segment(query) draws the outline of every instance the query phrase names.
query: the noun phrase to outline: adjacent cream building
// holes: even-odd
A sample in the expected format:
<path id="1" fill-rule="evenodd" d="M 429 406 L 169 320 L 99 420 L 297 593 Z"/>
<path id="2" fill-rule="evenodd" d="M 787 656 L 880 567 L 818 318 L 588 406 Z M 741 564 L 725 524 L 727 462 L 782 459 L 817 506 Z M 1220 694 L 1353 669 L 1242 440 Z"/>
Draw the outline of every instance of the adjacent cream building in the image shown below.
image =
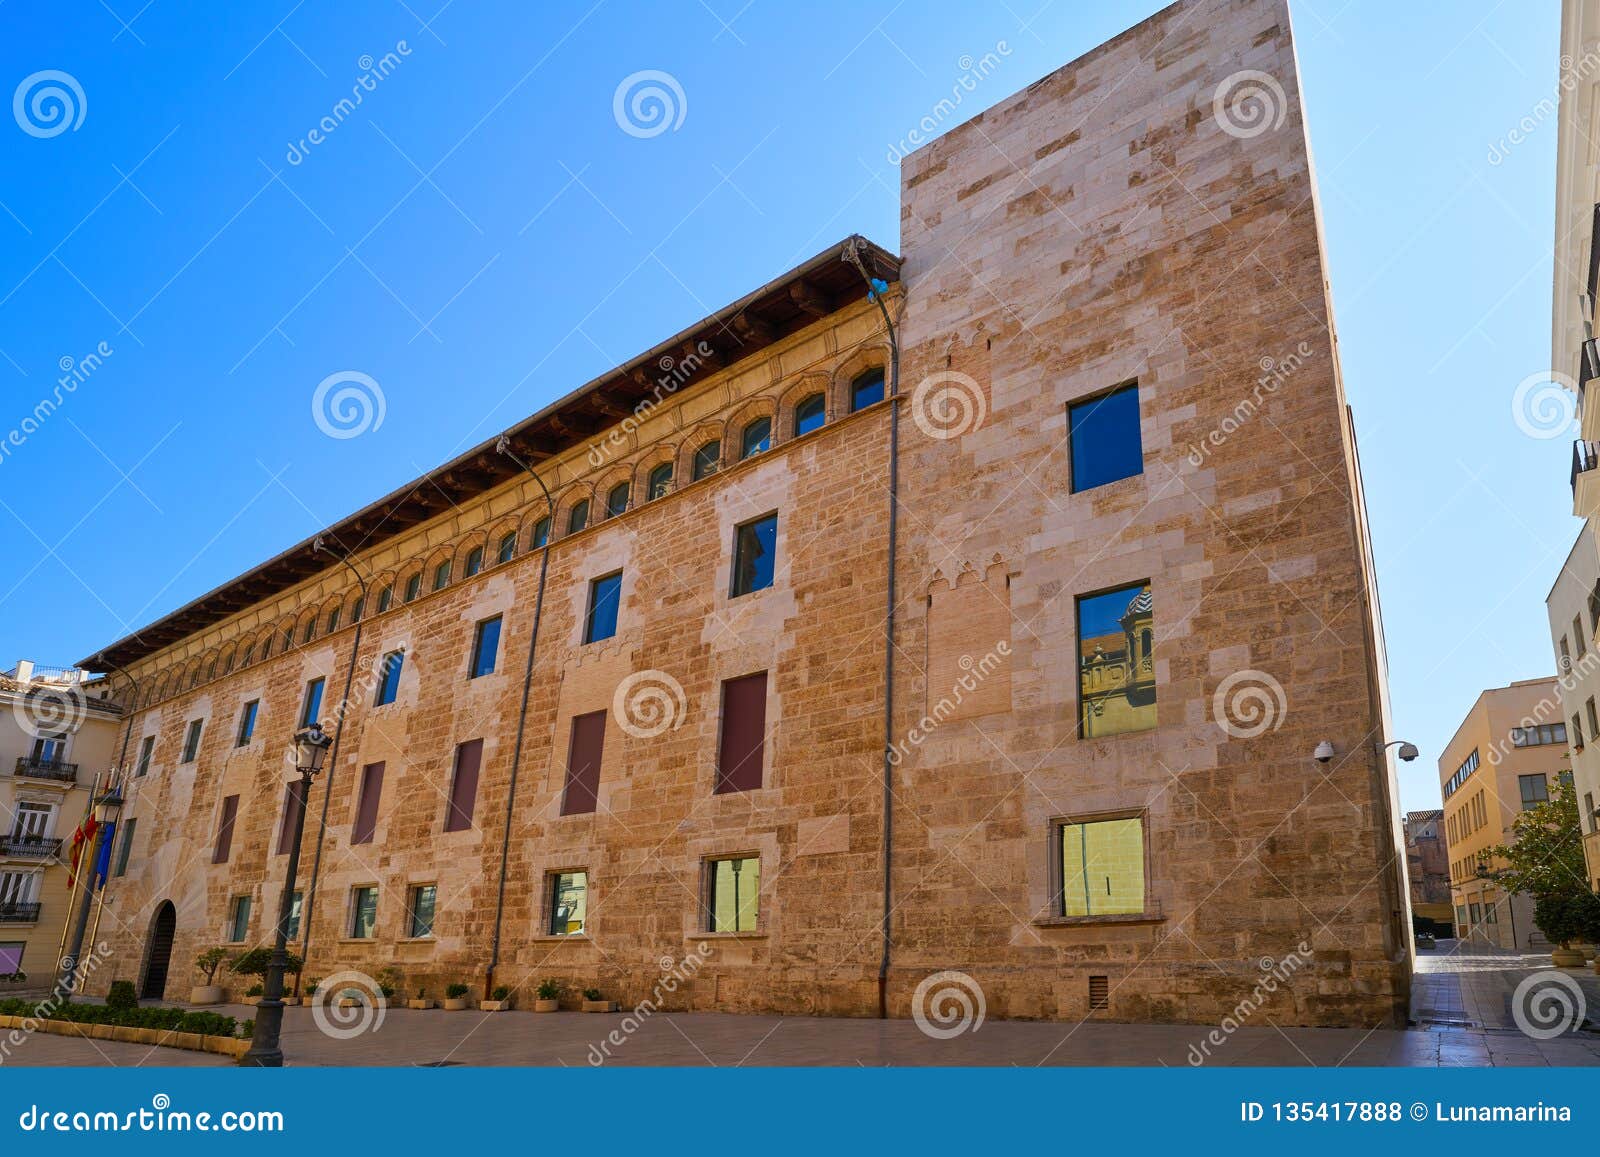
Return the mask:
<path id="1" fill-rule="evenodd" d="M 1569 742 L 1570 765 L 1578 801 L 1580 827 L 1583 833 L 1587 876 L 1592 886 L 1600 891 L 1600 818 L 1595 813 L 1600 796 L 1600 650 L 1596 646 L 1595 631 L 1600 622 L 1600 564 L 1593 525 L 1585 522 L 1547 598 L 1547 610 L 1558 668 L 1557 688 Z"/>
<path id="2" fill-rule="evenodd" d="M 0 675 L 0 861 L 0 977 L 25 972 L 32 987 L 54 976 L 69 905 L 67 878 L 72 834 L 86 814 L 87 800 L 96 775 L 107 770 L 116 757 L 122 711 L 108 696 L 108 683 L 76 668 L 44 668 L 24 660 Z"/>

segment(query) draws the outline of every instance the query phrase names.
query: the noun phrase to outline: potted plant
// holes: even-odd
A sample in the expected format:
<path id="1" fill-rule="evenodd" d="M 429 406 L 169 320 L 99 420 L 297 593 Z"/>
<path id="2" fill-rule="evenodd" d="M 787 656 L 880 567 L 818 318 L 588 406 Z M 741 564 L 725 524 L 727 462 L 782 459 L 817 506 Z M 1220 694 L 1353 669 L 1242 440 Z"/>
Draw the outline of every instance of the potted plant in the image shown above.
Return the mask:
<path id="1" fill-rule="evenodd" d="M 509 1010 L 513 1004 L 511 989 L 507 986 L 502 985 L 496 987 L 492 992 L 492 999 L 480 1002 L 480 1010 L 491 1012 Z"/>
<path id="2" fill-rule="evenodd" d="M 602 991 L 594 987 L 583 990 L 583 998 L 582 1010 L 587 1013 L 609 1013 L 617 1011 L 617 1003 L 603 997 Z"/>
<path id="3" fill-rule="evenodd" d="M 265 947 L 257 947 L 238 954 L 231 962 L 230 971 L 241 976 L 252 976 L 259 979 L 247 989 L 244 1004 L 256 1004 L 264 994 L 264 980 L 270 966 L 272 949 Z M 301 958 L 291 953 L 285 953 L 285 976 L 298 973 L 303 966 Z"/>
<path id="4" fill-rule="evenodd" d="M 203 983 L 191 990 L 189 1003 L 195 1005 L 211 1005 L 223 1003 L 226 994 L 224 988 L 215 984 L 216 974 L 227 957 L 227 949 L 220 947 L 214 947 L 201 952 L 195 959 L 194 964 L 197 971 L 203 978 Z"/>
<path id="5" fill-rule="evenodd" d="M 467 1006 L 466 995 L 469 990 L 467 985 L 457 982 L 447 986 L 445 990 L 445 999 L 442 1006 L 447 1011 L 456 1011 L 465 1010 Z"/>
<path id="6" fill-rule="evenodd" d="M 546 979 L 537 986 L 534 1009 L 535 1013 L 546 1013 L 558 1011 L 561 988 L 558 982 L 552 979 Z"/>
<path id="7" fill-rule="evenodd" d="M 402 979 L 398 971 L 391 967 L 387 967 L 380 971 L 376 979 L 379 991 L 386 1002 L 392 1000 L 398 990 Z"/>
<path id="8" fill-rule="evenodd" d="M 302 989 L 302 1000 L 309 1005 L 315 1002 L 315 996 L 320 984 L 321 978 L 313 977 L 306 980 Z"/>
<path id="9" fill-rule="evenodd" d="M 433 1008 L 434 1002 L 428 997 L 424 988 L 419 987 L 413 995 L 407 1002 L 408 1008 L 416 1010 L 427 1010 Z"/>

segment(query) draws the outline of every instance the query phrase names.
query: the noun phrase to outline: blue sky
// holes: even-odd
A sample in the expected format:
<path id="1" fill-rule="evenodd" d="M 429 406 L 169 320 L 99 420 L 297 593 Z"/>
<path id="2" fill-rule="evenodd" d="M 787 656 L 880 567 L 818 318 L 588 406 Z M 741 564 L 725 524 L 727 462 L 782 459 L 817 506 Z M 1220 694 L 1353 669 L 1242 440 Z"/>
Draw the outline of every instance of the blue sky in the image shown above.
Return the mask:
<path id="1" fill-rule="evenodd" d="M 898 175 L 888 152 L 962 74 L 963 59 L 1007 49 L 967 107 L 977 112 L 1157 10 L 1157 3 L 937 5 L 747 3 L 533 5 L 432 0 L 206 5 L 168 0 L 12 0 L 0 6 L 0 79 L 6 92 L 42 69 L 70 73 L 85 97 L 78 128 L 43 138 L 0 124 L 0 427 L 11 428 L 56 388 L 62 362 L 109 349 L 43 425 L 0 459 L 0 659 L 67 663 L 196 596 L 527 414 L 855 230 L 898 248 Z M 1405 807 L 1437 806 L 1436 755 L 1480 689 L 1553 671 L 1542 600 L 1573 538 L 1565 440 L 1528 438 L 1511 420 L 1512 389 L 1548 366 L 1555 125 L 1544 122 L 1497 164 L 1490 149 L 1555 89 L 1558 4 L 1462 5 L 1445 21 L 1423 7 L 1355 0 L 1301 0 L 1292 6 L 1330 254 L 1345 379 L 1357 417 L 1380 571 L 1396 725 L 1424 754 L 1401 773 Z M 309 408 L 317 384 L 346 369 L 371 376 L 386 400 L 382 424 L 354 439 L 321 436 Z M 683 92 L 681 124 L 645 138 L 620 130 L 612 100 L 622 78 L 647 69 L 670 73 Z M 317 144 L 307 135 L 366 76 L 361 103 Z"/>

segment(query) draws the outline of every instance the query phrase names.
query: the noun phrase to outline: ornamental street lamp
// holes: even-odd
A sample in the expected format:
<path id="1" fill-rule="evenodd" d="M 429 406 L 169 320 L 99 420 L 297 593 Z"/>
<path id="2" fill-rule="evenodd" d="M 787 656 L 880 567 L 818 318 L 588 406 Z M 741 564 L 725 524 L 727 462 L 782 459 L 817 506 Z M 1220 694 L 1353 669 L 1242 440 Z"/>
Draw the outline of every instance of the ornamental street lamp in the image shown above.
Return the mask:
<path id="1" fill-rule="evenodd" d="M 61 976 L 59 987 L 63 1003 L 69 1003 L 83 981 L 81 956 L 98 877 L 102 852 L 108 833 L 112 831 L 124 804 L 120 783 L 114 771 L 107 781 L 107 787 L 94 800 L 96 832 L 85 859 L 79 861 L 78 870 L 83 873 L 84 884 L 81 903 L 75 915 L 71 946 L 60 962 Z"/>
<path id="2" fill-rule="evenodd" d="M 283 1009 L 282 992 L 287 960 L 288 929 L 292 908 L 307 802 L 314 777 L 322 770 L 331 741 L 316 722 L 294 734 L 294 760 L 301 778 L 292 819 L 293 832 L 272 952 L 265 978 L 263 998 L 258 1002 L 251 1046 L 238 1063 L 245 1067 L 283 1067 L 283 1057 L 280 1042 Z"/>

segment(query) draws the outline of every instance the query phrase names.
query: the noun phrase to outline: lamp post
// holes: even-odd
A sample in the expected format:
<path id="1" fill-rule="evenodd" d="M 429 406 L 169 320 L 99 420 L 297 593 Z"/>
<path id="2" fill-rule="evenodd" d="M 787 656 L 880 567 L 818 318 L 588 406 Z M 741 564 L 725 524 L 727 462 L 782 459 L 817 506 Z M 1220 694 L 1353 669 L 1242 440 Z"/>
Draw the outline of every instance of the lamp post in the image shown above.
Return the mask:
<path id="1" fill-rule="evenodd" d="M 292 820 L 293 832 L 275 932 L 274 945 L 265 978 L 263 998 L 258 1003 L 250 1048 L 238 1063 L 244 1067 L 283 1067 L 280 1039 L 283 1010 L 283 984 L 287 961 L 288 924 L 291 915 L 307 801 L 314 777 L 322 770 L 331 741 L 316 722 L 294 734 L 296 768 L 301 778 Z"/>
<path id="2" fill-rule="evenodd" d="M 86 858 L 79 863 L 79 870 L 85 874 L 81 903 L 75 915 L 70 949 L 62 958 L 60 987 L 62 1003 L 69 1003 L 82 983 L 81 958 L 102 851 L 107 835 L 119 816 L 124 803 L 119 780 L 114 772 L 107 782 L 107 787 L 94 801 L 96 824 L 96 835 Z"/>

